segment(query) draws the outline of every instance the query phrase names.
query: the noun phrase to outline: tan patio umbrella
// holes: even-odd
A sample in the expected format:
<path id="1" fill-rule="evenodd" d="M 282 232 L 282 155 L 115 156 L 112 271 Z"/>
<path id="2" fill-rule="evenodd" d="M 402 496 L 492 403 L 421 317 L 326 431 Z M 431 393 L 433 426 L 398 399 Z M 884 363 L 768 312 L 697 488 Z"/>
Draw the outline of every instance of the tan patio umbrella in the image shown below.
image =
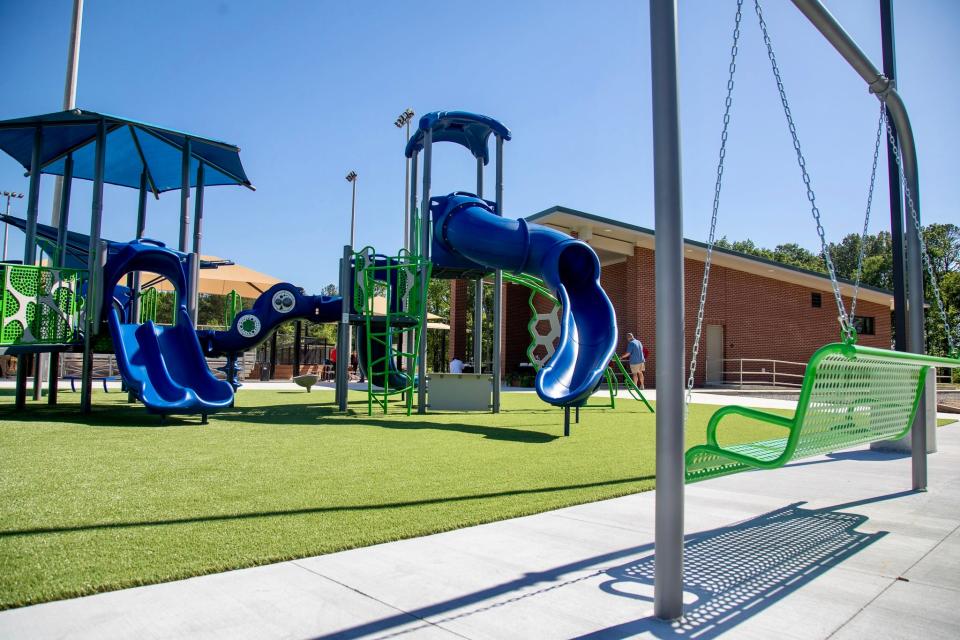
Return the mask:
<path id="1" fill-rule="evenodd" d="M 225 264 L 214 269 L 208 268 L 200 269 L 200 294 L 208 294 L 225 295 L 235 290 L 243 298 L 254 299 L 272 286 L 282 281 L 272 276 L 254 270 L 239 264 Z M 161 291 L 172 291 L 173 288 L 167 280 L 153 274 L 145 274 L 141 279 L 143 289 L 154 286 Z M 204 255 L 201 259 L 212 263 L 223 262 L 229 262 L 217 257 Z"/>
<path id="2" fill-rule="evenodd" d="M 446 323 L 441 316 L 428 312 L 427 317 L 427 329 L 450 330 L 450 325 Z M 375 296 L 373 302 L 373 311 L 374 315 L 385 315 L 387 306 L 385 297 L 379 296 Z"/>

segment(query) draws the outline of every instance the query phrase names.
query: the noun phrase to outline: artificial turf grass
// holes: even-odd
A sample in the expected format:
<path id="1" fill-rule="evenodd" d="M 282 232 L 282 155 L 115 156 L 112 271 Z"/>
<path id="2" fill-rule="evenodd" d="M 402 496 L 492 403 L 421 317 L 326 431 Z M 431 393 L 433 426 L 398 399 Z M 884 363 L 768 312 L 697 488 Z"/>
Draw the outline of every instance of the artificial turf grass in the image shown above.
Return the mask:
<path id="1" fill-rule="evenodd" d="M 38 404 L 19 414 L 8 404 L 0 405 L 0 609 L 314 555 L 437 532 L 652 489 L 654 468 L 654 417 L 639 403 L 621 398 L 616 409 L 584 409 L 569 438 L 562 438 L 562 411 L 545 406 L 533 394 L 504 394 L 502 414 L 435 413 L 428 416 L 367 415 L 364 395 L 351 395 L 352 416 L 335 415 L 330 392 L 245 391 L 238 395 L 237 408 L 211 417 L 208 427 L 193 419 L 171 419 L 165 427 L 137 406 L 127 406 L 121 394 L 96 394 L 94 414 L 85 420 L 73 405 L 54 409 Z M 719 407 L 695 405 L 690 410 L 687 444 L 701 443 L 707 418 Z M 723 428 L 730 437 L 772 437 L 777 429 L 731 420 Z M 64 401 L 76 402 L 74 394 L 62 394 Z"/>

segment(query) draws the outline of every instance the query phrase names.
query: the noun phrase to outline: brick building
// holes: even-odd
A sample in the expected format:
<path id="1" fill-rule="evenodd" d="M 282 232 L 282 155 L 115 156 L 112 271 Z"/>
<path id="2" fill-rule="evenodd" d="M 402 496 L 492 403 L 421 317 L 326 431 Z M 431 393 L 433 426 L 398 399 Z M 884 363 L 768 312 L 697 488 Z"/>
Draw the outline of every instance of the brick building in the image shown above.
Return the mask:
<path id="1" fill-rule="evenodd" d="M 770 380 L 771 362 L 741 362 L 748 358 L 805 363 L 816 349 L 839 338 L 838 316 L 829 279 L 823 275 L 732 251 L 715 248 L 695 383 L 699 385 L 738 381 L 741 366 L 748 371 L 764 369 L 768 374 L 743 377 L 747 381 Z M 594 247 L 602 264 L 601 282 L 612 302 L 617 316 L 620 352 L 624 351 L 624 336 L 628 331 L 634 333 L 648 349 L 647 386 L 656 385 L 654 235 L 652 230 L 557 206 L 526 218 L 578 237 Z M 509 283 L 504 288 L 503 374 L 514 372 L 526 361 L 526 350 L 531 341 L 526 327 L 532 315 L 528 306 L 529 290 Z M 891 341 L 891 292 L 861 285 L 856 312 L 861 344 L 889 349 Z M 706 244 L 685 240 L 685 313 L 687 356 L 693 340 L 706 251 Z M 467 321 L 468 281 L 452 281 L 449 354 L 469 362 L 471 351 Z M 841 282 L 841 291 L 848 311 L 853 291 L 853 283 Z M 779 374 L 802 373 L 802 368 L 780 364 Z M 538 299 L 538 310 L 547 311 L 550 304 Z M 780 380 L 800 381 L 782 374 Z"/>

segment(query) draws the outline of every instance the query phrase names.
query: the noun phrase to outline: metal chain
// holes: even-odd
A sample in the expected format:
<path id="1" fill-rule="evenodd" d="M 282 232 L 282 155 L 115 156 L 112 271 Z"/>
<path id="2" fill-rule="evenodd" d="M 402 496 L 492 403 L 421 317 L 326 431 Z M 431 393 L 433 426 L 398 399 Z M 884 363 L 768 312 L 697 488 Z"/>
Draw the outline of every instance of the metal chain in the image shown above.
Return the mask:
<path id="1" fill-rule="evenodd" d="M 855 336 L 855 332 L 849 324 L 836 275 L 835 268 L 829 250 L 816 201 L 795 126 L 766 24 L 763 15 L 759 0 L 755 0 L 755 8 L 777 86 L 793 143 L 806 191 L 807 198 L 811 206 L 811 211 L 821 243 L 822 251 L 827 267 L 838 311 L 838 320 L 841 325 L 841 332 L 845 339 L 849 339 Z"/>
<path id="2" fill-rule="evenodd" d="M 743 0 L 737 0 L 737 6 L 730 61 L 728 68 L 728 79 L 718 164 L 710 228 L 701 290 L 688 379 L 685 411 L 691 400 L 702 329 L 706 297 L 708 289 L 720 199 L 732 100 L 741 21 Z"/>
<path id="3" fill-rule="evenodd" d="M 861 235 L 854 289 L 848 321 L 849 326 L 854 326 L 855 314 L 862 275 L 863 263 L 866 251 L 866 242 L 868 235 L 868 228 L 871 214 L 878 164 L 880 146 L 883 139 L 883 130 L 886 119 L 886 112 L 885 105 L 881 102 L 870 181 L 863 230 Z"/>
<path id="4" fill-rule="evenodd" d="M 894 152 L 894 156 L 898 169 L 899 178 L 919 242 L 921 258 L 928 274 L 940 315 L 942 319 L 948 343 L 949 355 L 955 357 L 957 348 L 944 303 L 935 277 L 920 223 L 914 200 L 906 180 L 901 155 L 901 151 L 898 145 L 890 122 L 886 121 L 887 138 L 891 148 Z"/>

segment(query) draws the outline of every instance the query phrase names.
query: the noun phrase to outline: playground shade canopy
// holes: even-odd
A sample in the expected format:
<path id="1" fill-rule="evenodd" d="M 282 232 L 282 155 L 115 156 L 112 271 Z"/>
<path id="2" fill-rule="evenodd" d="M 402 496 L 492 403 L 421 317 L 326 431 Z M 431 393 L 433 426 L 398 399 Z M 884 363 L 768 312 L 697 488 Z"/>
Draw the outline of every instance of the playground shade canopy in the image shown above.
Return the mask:
<path id="1" fill-rule="evenodd" d="M 73 177 L 92 181 L 94 177 L 94 163 L 98 123 L 104 121 L 107 130 L 106 140 L 105 183 L 139 189 L 142 171 L 146 173 L 148 189 L 155 194 L 181 188 L 183 147 L 190 141 L 190 187 L 197 187 L 197 169 L 200 163 L 204 164 L 203 185 L 241 185 L 253 189 L 240 160 L 238 147 L 230 144 L 107 114 L 79 109 L 0 121 L 0 148 L 29 171 L 35 132 L 39 127 L 42 133 L 41 158 L 41 173 L 64 176 L 66 157 L 73 154 Z"/>
<path id="2" fill-rule="evenodd" d="M 450 330 L 450 325 L 446 323 L 442 317 L 434 313 L 427 312 L 427 329 Z M 375 296 L 373 299 L 373 315 L 378 316 L 385 316 L 387 307 L 386 298 L 382 296 Z"/>
<path id="3" fill-rule="evenodd" d="M 204 294 L 225 295 L 235 290 L 241 297 L 250 299 L 258 297 L 269 288 L 283 281 L 274 277 L 235 263 L 213 256 L 201 256 L 201 264 L 217 265 L 212 268 L 201 268 L 199 272 L 199 293 Z M 155 287 L 161 291 L 171 291 L 175 289 L 168 280 L 154 274 L 146 274 L 141 279 L 142 288 Z"/>
<path id="4" fill-rule="evenodd" d="M 506 126 L 491 117 L 464 111 L 438 111 L 426 114 L 420 119 L 418 129 L 408 142 L 405 151 L 406 157 L 410 158 L 414 153 L 423 149 L 425 132 L 432 131 L 432 142 L 448 141 L 456 143 L 468 149 L 475 158 L 482 159 L 484 164 L 489 164 L 489 155 L 488 140 L 491 133 L 498 135 L 505 140 L 511 140 L 511 132 Z"/>

